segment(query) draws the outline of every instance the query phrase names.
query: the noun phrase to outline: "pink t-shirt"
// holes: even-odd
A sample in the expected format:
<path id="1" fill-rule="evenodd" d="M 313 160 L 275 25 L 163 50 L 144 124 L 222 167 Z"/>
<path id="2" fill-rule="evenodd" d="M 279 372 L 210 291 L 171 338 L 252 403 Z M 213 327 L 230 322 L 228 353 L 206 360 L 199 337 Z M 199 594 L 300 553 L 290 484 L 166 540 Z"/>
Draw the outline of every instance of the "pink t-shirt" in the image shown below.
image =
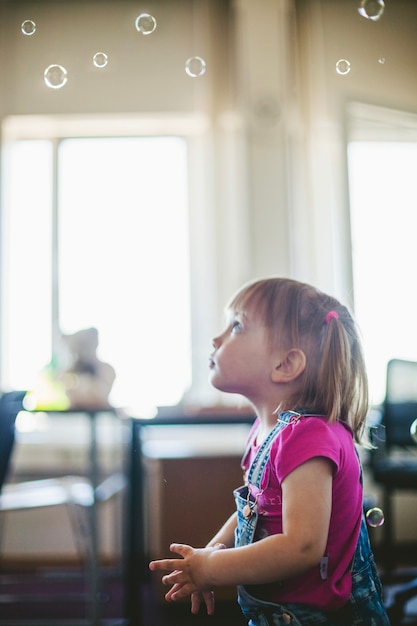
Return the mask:
<path id="1" fill-rule="evenodd" d="M 348 600 L 351 589 L 351 578 L 350 569 L 359 534 L 362 508 L 362 488 L 360 482 L 360 469 L 351 431 L 340 422 L 329 424 L 324 417 L 303 417 L 283 429 L 274 440 L 261 485 L 264 491 L 258 498 L 259 517 L 255 537 L 256 541 L 269 535 L 282 533 L 282 481 L 296 468 L 308 460 L 317 457 L 327 457 L 334 465 L 332 491 L 332 508 L 328 538 L 325 554 L 328 558 L 327 577 L 323 581 L 319 565 L 297 577 L 279 583 L 246 588 L 249 592 L 264 600 L 280 603 L 303 603 L 330 611 L 339 608 Z M 245 467 L 249 467 L 258 450 L 254 437 L 249 454 L 244 461 Z M 256 495 L 257 489 L 251 485 L 252 495 Z M 257 428 L 257 421 L 252 431 Z"/>

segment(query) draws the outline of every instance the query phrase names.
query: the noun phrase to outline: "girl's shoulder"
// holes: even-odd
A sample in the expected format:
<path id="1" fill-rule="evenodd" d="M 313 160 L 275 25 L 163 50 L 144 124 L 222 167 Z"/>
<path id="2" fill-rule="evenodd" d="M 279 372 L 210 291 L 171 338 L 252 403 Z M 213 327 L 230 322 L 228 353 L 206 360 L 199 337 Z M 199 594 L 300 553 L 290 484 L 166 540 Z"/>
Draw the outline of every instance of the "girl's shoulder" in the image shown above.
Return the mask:
<path id="1" fill-rule="evenodd" d="M 307 433 L 315 438 L 324 436 L 331 438 L 335 437 L 349 440 L 353 439 L 353 434 L 351 429 L 345 422 L 338 420 L 330 422 L 327 416 L 323 414 L 303 413 L 293 419 L 289 424 L 289 429 L 285 429 L 289 435 L 297 436 L 305 436 Z"/>
<path id="2" fill-rule="evenodd" d="M 314 457 L 321 456 L 329 459 L 334 465 L 337 472 L 346 457 L 355 455 L 352 433 L 345 426 L 342 422 L 329 422 L 326 416 L 316 415 L 312 416 L 302 415 L 281 431 L 281 436 L 276 437 L 271 448 L 271 461 L 278 468 L 282 478 L 299 465 Z"/>

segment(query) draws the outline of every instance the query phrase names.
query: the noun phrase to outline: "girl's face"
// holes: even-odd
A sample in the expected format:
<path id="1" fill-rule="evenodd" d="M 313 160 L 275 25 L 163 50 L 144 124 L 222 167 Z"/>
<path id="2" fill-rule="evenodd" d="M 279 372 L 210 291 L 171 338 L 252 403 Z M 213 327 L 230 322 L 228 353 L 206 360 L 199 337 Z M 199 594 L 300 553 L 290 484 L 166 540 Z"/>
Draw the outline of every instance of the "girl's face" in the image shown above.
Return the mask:
<path id="1" fill-rule="evenodd" d="M 261 397 L 266 385 L 270 385 L 270 377 L 272 362 L 272 352 L 267 329 L 258 318 L 246 311 L 231 311 L 228 316 L 227 325 L 223 333 L 213 340 L 214 349 L 210 357 L 210 381 L 214 387 L 222 391 L 241 394 L 253 402 Z"/>

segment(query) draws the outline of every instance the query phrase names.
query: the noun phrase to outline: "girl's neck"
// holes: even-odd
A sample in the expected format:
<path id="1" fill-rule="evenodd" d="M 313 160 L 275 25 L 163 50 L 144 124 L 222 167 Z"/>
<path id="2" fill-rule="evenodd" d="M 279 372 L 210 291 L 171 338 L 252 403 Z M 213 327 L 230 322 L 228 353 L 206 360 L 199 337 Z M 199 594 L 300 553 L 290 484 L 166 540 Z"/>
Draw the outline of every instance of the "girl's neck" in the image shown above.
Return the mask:
<path id="1" fill-rule="evenodd" d="M 283 398 L 277 399 L 276 394 L 275 393 L 271 398 L 269 402 L 257 403 L 253 403 L 252 405 L 259 420 L 260 424 L 257 439 L 258 443 L 262 441 L 276 425 L 279 414 L 285 409 L 280 407 L 288 406 L 288 398 Z"/>
<path id="2" fill-rule="evenodd" d="M 274 398 L 273 401 L 261 404 L 259 403 L 253 405 L 256 414 L 261 424 L 267 428 L 272 427 L 276 424 L 277 418 L 278 413 L 279 415 L 281 402 L 277 402 Z"/>
<path id="3" fill-rule="evenodd" d="M 275 426 L 277 422 L 277 411 L 276 406 L 272 408 L 270 407 L 265 407 L 262 409 L 255 407 L 255 411 L 260 423 L 257 435 L 257 445 L 261 444 L 263 440 L 267 437 L 270 432 Z"/>

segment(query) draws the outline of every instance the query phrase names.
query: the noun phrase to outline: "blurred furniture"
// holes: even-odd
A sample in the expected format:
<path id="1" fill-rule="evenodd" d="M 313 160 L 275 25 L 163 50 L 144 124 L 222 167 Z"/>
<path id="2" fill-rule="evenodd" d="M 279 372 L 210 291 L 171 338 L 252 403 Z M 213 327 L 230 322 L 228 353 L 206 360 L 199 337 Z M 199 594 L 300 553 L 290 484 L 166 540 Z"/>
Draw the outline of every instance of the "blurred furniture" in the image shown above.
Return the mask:
<path id="1" fill-rule="evenodd" d="M 5 393 L 0 393 L 0 495 L 4 484 L 9 471 L 10 461 L 15 439 L 15 420 L 19 411 L 23 409 L 23 400 L 27 391 L 13 391 Z"/>
<path id="2" fill-rule="evenodd" d="M 90 460 L 90 476 L 66 476 L 21 482 L 7 482 L 8 475 L 15 441 L 15 423 L 18 413 L 24 409 L 23 402 L 26 391 L 10 391 L 0 395 L 0 515 L 8 512 L 63 505 L 67 507 L 74 535 L 75 542 L 81 557 L 86 562 L 89 574 L 90 592 L 87 597 L 90 604 L 90 616 L 86 624 L 99 624 L 98 606 L 99 600 L 98 559 L 96 506 L 97 502 L 107 500 L 124 487 L 125 481 L 123 476 L 113 475 L 98 486 L 96 426 L 96 411 L 89 409 L 87 412 L 91 425 Z M 0 603 L 8 600 L 7 596 L 0 596 Z"/>
<path id="3" fill-rule="evenodd" d="M 15 423 L 18 413 L 24 409 L 23 402 L 26 391 L 11 391 L 0 395 L 0 513 L 52 506 L 67 505 L 71 522 L 74 532 L 76 545 L 82 557 L 85 549 L 85 537 L 88 533 L 88 529 L 84 520 L 80 519 L 78 507 L 86 508 L 91 506 L 93 502 L 93 493 L 91 483 L 87 479 L 76 476 L 68 476 L 20 482 L 7 483 L 15 440 Z"/>
<path id="4" fill-rule="evenodd" d="M 156 449 L 156 455 L 150 457 L 145 454 L 144 463 L 144 470 L 146 474 L 146 499 L 148 503 L 145 527 L 148 529 L 145 545 L 148 558 L 152 560 L 170 556 L 170 545 L 173 540 L 182 541 L 193 546 L 202 547 L 218 530 L 233 512 L 235 508 L 233 490 L 242 483 L 242 472 L 240 464 L 242 454 L 240 450 L 234 453 L 217 455 L 215 451 L 202 453 L 197 450 L 192 456 L 177 454 L 169 456 L 162 449 L 159 453 Z M 216 601 L 236 600 L 236 586 L 220 588 L 216 590 Z M 151 576 L 158 600 L 163 603 L 167 588 L 161 583 L 161 574 L 158 572 Z"/>
<path id="5" fill-rule="evenodd" d="M 196 411 L 192 413 L 165 413 L 160 411 L 156 417 L 151 419 L 131 418 L 131 432 L 128 465 L 128 494 L 126 560 L 126 615 L 129 624 L 141 626 L 143 622 L 140 600 L 140 586 L 151 578 L 148 566 L 150 545 L 147 545 L 146 528 L 149 523 L 156 523 L 148 517 L 149 512 L 146 499 L 151 485 L 158 481 L 158 490 L 164 489 L 164 478 L 174 486 L 168 502 L 163 494 L 153 496 L 162 507 L 161 513 L 167 517 L 159 528 L 155 527 L 155 537 L 159 537 L 160 547 L 169 540 L 166 531 L 173 517 L 172 508 L 175 502 L 176 510 L 184 508 L 189 511 L 192 502 L 188 497 L 185 507 L 177 499 L 179 494 L 189 487 L 195 494 L 195 489 L 204 490 L 207 481 L 213 484 L 203 467 L 213 467 L 213 461 L 199 461 L 194 457 L 191 449 L 183 450 L 183 456 L 188 456 L 192 467 L 190 476 L 186 480 L 180 468 L 178 447 L 174 452 L 175 442 L 171 440 L 169 446 L 171 453 L 169 459 L 167 451 L 163 454 L 151 453 L 146 433 L 153 429 L 168 427 L 188 426 L 192 428 L 207 426 L 245 426 L 247 433 L 255 418 L 254 413 L 248 409 L 239 411 L 225 408 L 220 409 Z M 209 497 L 207 490 L 203 495 L 205 505 L 201 504 L 201 493 L 196 502 L 199 513 L 209 521 L 216 515 L 215 509 L 219 495 L 218 490 Z M 238 467 L 234 469 L 239 484 L 243 481 L 239 463 L 244 447 L 243 442 L 240 453 L 235 457 Z M 217 441 L 217 463 L 222 456 L 221 447 L 221 435 Z M 224 497 L 230 497 L 231 513 L 234 506 L 232 494 L 229 493 L 221 498 L 224 505 Z M 209 512 L 207 502 L 213 498 L 213 508 Z M 181 527 L 181 520 L 177 518 L 176 523 Z M 233 488 L 237 485 L 232 476 Z M 194 535 L 197 530 L 188 528 Z M 226 505 L 223 514 L 230 509 Z M 190 516 L 185 513 L 184 522 Z M 189 541 L 183 533 L 184 541 Z M 195 540 L 204 541 L 200 537 Z"/>
<path id="6" fill-rule="evenodd" d="M 382 505 L 385 520 L 383 525 L 382 550 L 382 563 L 384 567 L 384 580 L 391 578 L 396 565 L 395 550 L 395 531 L 393 497 L 398 491 L 413 491 L 417 494 L 417 441 L 415 431 L 417 416 L 417 362 L 398 359 L 393 359 L 387 364 L 386 391 L 380 423 L 372 429 L 372 442 L 375 447 L 371 454 L 371 470 L 375 483 L 382 487 L 383 499 Z M 417 578 L 410 580 L 410 574 L 407 579 L 397 591 L 392 599 L 390 610 L 393 623 L 400 623 L 404 604 L 411 598 L 417 595 Z"/>

